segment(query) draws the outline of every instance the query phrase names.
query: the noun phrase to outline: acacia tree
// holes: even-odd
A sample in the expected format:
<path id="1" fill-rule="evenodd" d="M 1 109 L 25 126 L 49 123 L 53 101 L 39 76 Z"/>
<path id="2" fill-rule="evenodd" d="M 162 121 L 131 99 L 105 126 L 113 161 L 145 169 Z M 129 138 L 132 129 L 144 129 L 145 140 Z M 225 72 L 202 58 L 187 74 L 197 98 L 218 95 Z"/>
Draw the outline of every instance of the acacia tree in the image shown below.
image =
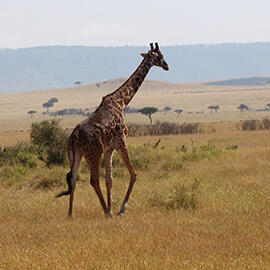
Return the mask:
<path id="1" fill-rule="evenodd" d="M 211 112 L 212 114 L 214 110 L 216 114 L 217 112 L 220 108 L 219 105 L 212 105 L 207 108 L 211 110 Z"/>
<path id="2" fill-rule="evenodd" d="M 54 105 L 54 104 L 50 102 L 46 102 L 42 104 L 42 107 L 47 109 L 47 113 L 49 113 L 49 108 L 53 107 Z"/>
<path id="3" fill-rule="evenodd" d="M 170 111 L 172 110 L 172 108 L 168 106 L 164 107 L 162 110 L 164 113 L 165 114 Z"/>
<path id="4" fill-rule="evenodd" d="M 240 112 L 249 111 L 249 107 L 248 106 L 244 104 L 241 104 L 236 108 L 240 110 Z"/>
<path id="5" fill-rule="evenodd" d="M 37 114 L 37 111 L 31 110 L 27 112 L 27 113 L 31 115 L 31 118 L 33 118 L 33 116 L 36 112 Z"/>
<path id="6" fill-rule="evenodd" d="M 175 114 L 176 112 L 179 119 L 180 114 L 184 111 L 181 109 L 178 109 L 174 110 Z"/>
<path id="7" fill-rule="evenodd" d="M 74 82 L 75 85 L 80 86 L 81 85 L 81 81 L 78 81 Z"/>
<path id="8" fill-rule="evenodd" d="M 152 123 L 152 114 L 156 113 L 158 110 L 158 108 L 154 107 L 145 107 L 139 110 L 138 111 L 143 114 L 147 116 L 149 118 L 151 125 Z"/>
<path id="9" fill-rule="evenodd" d="M 55 97 L 52 98 L 47 101 L 50 103 L 57 103 L 58 101 L 59 100 Z"/>

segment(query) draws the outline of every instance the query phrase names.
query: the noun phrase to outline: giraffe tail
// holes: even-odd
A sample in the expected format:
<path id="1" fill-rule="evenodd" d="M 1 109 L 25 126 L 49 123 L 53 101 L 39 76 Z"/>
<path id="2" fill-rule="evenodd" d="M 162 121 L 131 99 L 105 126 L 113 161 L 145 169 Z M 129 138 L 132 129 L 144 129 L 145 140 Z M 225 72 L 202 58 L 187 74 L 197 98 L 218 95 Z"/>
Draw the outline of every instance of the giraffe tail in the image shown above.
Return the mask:
<path id="1" fill-rule="evenodd" d="M 71 193 L 71 181 L 73 174 L 72 175 L 72 170 L 74 166 L 75 153 L 74 142 L 72 135 L 69 137 L 68 146 L 68 154 L 69 160 L 71 163 L 71 167 L 70 171 L 66 174 L 66 181 L 68 186 L 68 190 L 66 191 L 61 192 L 54 197 L 58 198 L 62 196 L 70 195 Z"/>
<path id="2" fill-rule="evenodd" d="M 66 197 L 66 195 L 70 195 L 71 193 L 71 183 L 72 173 L 71 170 L 68 174 L 67 172 L 66 179 L 68 186 L 68 190 L 66 191 L 61 192 L 54 197 L 57 198 L 58 198 L 65 195 Z"/>

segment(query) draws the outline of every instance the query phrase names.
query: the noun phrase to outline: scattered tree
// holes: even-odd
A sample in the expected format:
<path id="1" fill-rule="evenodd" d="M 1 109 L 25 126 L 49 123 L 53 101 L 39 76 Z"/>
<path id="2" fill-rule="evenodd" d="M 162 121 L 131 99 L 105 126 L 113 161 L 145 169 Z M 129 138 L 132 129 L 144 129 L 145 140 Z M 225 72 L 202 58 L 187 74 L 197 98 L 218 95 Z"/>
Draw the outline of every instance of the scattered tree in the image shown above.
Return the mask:
<path id="1" fill-rule="evenodd" d="M 243 104 L 241 104 L 236 108 L 240 110 L 240 112 L 249 111 L 250 109 L 247 105 Z"/>
<path id="2" fill-rule="evenodd" d="M 170 111 L 172 110 L 172 108 L 168 106 L 164 107 L 162 110 L 165 114 Z"/>
<path id="3" fill-rule="evenodd" d="M 42 104 L 42 107 L 47 109 L 47 113 L 49 113 L 49 108 L 53 107 L 54 105 L 54 104 L 50 102 L 46 102 Z"/>
<path id="4" fill-rule="evenodd" d="M 174 110 L 175 114 L 176 112 L 179 119 L 180 114 L 184 111 L 181 109 L 178 109 Z"/>
<path id="5" fill-rule="evenodd" d="M 57 103 L 58 101 L 59 100 L 55 97 L 52 98 L 47 101 L 50 103 Z"/>
<path id="6" fill-rule="evenodd" d="M 149 117 L 150 122 L 152 125 L 152 114 L 156 113 L 158 110 L 156 107 L 145 107 L 143 108 L 138 110 L 139 112 L 147 116 L 148 117 Z"/>
<path id="7" fill-rule="evenodd" d="M 80 86 L 81 85 L 81 81 L 78 81 L 74 82 L 75 85 Z"/>
<path id="8" fill-rule="evenodd" d="M 219 105 L 215 105 L 213 106 L 214 105 L 210 106 L 207 108 L 211 110 L 211 112 L 212 114 L 214 110 L 216 114 L 217 112 L 220 108 Z"/>
<path id="9" fill-rule="evenodd" d="M 31 110 L 27 112 L 27 113 L 31 115 L 31 118 L 33 118 L 33 116 L 36 112 L 37 114 L 37 111 Z"/>

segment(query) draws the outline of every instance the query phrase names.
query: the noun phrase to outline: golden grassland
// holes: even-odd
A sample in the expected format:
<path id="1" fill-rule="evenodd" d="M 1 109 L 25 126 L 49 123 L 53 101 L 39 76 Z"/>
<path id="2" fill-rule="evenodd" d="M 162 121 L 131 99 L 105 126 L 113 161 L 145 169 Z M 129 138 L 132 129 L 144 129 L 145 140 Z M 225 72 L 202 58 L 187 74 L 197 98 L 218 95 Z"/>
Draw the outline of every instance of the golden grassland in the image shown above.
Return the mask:
<path id="1" fill-rule="evenodd" d="M 270 269 L 270 148 L 269 131 L 242 131 L 219 126 L 216 133 L 172 136 L 128 138 L 130 152 L 137 167 L 138 177 L 125 215 L 121 217 L 115 216 L 111 219 L 105 219 L 97 198 L 89 182 L 88 170 L 84 161 L 81 166 L 80 176 L 75 193 L 74 217 L 71 221 L 66 218 L 69 198 L 54 199 L 54 195 L 65 188 L 64 176 L 68 169 L 63 167 L 54 167 L 49 169 L 42 165 L 35 169 L 29 169 L 24 172 L 24 176 L 12 178 L 5 176 L 5 167 L 0 168 L 1 181 L 0 188 L 0 269 L 228 269 Z M 118 211 L 128 185 L 128 174 L 115 154 L 114 178 L 112 191 L 114 212 Z M 101 171 L 101 182 L 104 189 L 104 167 Z M 162 141 L 155 149 L 154 145 L 160 137 Z M 195 181 L 199 182 L 197 188 L 193 189 Z"/>
<path id="2" fill-rule="evenodd" d="M 200 134 L 150 137 L 128 137 L 130 153 L 139 174 L 125 215 L 121 217 L 115 216 L 111 219 L 105 219 L 96 195 L 89 183 L 89 172 L 85 162 L 81 164 L 80 175 L 75 194 L 73 220 L 67 220 L 68 197 L 55 200 L 54 195 L 66 188 L 65 177 L 68 167 L 55 166 L 49 169 L 41 161 L 36 168 L 11 167 L 6 165 L 0 166 L 0 269 L 166 269 L 270 269 L 270 143 L 268 131 L 241 131 L 237 126 L 240 120 L 251 119 L 259 119 L 268 116 L 268 112 L 250 112 L 241 114 L 235 109 L 241 102 L 254 109 L 263 108 L 269 101 L 269 87 L 246 87 L 205 86 L 197 84 L 171 84 L 146 80 L 130 105 L 137 108 L 147 106 L 180 108 L 184 110 L 183 116 L 179 118 L 172 111 L 166 114 L 159 112 L 153 115 L 153 120 L 177 122 L 202 122 L 205 128 L 217 132 Z M 59 101 L 51 111 L 66 108 L 93 108 L 100 103 L 101 97 L 117 88 L 124 80 L 101 82 L 99 87 L 94 85 L 52 90 L 0 95 L 0 147 L 6 146 L 29 140 L 29 130 L 32 122 L 48 119 L 40 105 L 52 97 L 57 97 Z M 113 174 L 114 178 L 112 192 L 114 213 L 118 211 L 127 189 L 129 176 L 116 153 L 114 161 Z M 61 118 L 61 125 L 66 128 L 73 128 L 84 117 L 74 116 Z M 139 114 L 126 114 L 127 122 L 148 123 L 148 118 Z M 211 114 L 207 108 L 210 105 L 219 105 L 221 109 L 218 114 Z M 101 168 L 101 183 L 105 195 L 104 168 Z M 36 109 L 37 113 L 32 120 L 26 113 Z M 187 114 L 203 110 L 204 114 Z M 161 142 L 155 147 L 156 143 L 160 138 Z"/>

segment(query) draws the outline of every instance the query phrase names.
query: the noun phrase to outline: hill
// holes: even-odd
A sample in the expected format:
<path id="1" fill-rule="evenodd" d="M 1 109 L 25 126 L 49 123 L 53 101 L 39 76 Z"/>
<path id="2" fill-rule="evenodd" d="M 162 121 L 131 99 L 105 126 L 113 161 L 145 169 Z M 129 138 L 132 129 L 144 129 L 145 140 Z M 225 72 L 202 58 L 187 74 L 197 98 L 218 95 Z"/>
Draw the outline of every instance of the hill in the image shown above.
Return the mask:
<path id="1" fill-rule="evenodd" d="M 132 46 L 118 47 L 97 47 L 75 46 L 45 46 L 41 47 L 18 49 L 0 49 L 0 93 L 22 92 L 23 91 L 61 88 L 73 86 L 75 81 L 80 81 L 84 84 L 90 84 L 111 79 L 122 77 L 129 77 L 132 72 L 137 68 L 141 60 L 140 53 L 148 51 L 148 47 L 136 47 Z M 163 72 L 159 69 L 153 68 L 147 78 L 153 80 L 157 80 L 183 83 L 188 82 L 192 82 L 220 80 L 227 78 L 249 77 L 260 76 L 269 76 L 270 70 L 270 43 L 258 43 L 240 44 L 233 43 L 229 44 L 207 45 L 166 46 L 161 49 L 170 67 L 170 72 Z"/>
<path id="2" fill-rule="evenodd" d="M 217 81 L 203 83 L 206 85 L 221 85 L 219 86 L 226 85 L 237 86 L 241 85 L 242 86 L 260 86 L 269 85 L 270 83 L 270 77 L 252 77 L 248 78 L 240 78 Z"/>
<path id="3" fill-rule="evenodd" d="M 149 80 L 145 80 L 140 89 L 129 105 L 133 109 L 137 109 L 149 106 L 157 107 L 160 110 L 153 117 L 153 121 L 192 122 L 205 122 L 236 121 L 248 119 L 252 118 L 257 119 L 264 117 L 268 117 L 269 111 L 264 111 L 266 104 L 270 103 L 269 97 L 270 85 L 260 86 L 233 86 L 225 85 L 223 86 L 195 84 L 181 84 Z M 125 78 L 105 81 L 93 84 L 48 90 L 30 91 L 18 93 L 0 94 L 0 132 L 28 130 L 33 121 L 40 121 L 46 119 L 54 119 L 55 116 L 49 116 L 42 104 L 55 97 L 59 101 L 48 111 L 54 115 L 61 111 L 80 111 L 85 113 L 92 112 L 100 103 L 103 96 L 115 90 L 124 82 Z M 76 115 L 64 116 L 58 115 L 56 119 L 61 119 L 61 122 L 64 127 L 71 128 L 84 119 L 86 115 Z M 139 113 L 126 114 L 126 121 L 134 123 L 148 123 L 148 118 Z M 240 113 L 237 108 L 240 104 L 245 104 L 252 109 L 249 113 Z M 220 109 L 218 113 L 211 113 L 208 107 L 213 105 L 219 105 Z M 182 117 L 178 117 L 173 110 L 183 109 Z M 162 109 L 168 106 L 173 109 L 166 114 Z M 28 112 L 33 110 L 36 111 L 32 119 Z"/>

